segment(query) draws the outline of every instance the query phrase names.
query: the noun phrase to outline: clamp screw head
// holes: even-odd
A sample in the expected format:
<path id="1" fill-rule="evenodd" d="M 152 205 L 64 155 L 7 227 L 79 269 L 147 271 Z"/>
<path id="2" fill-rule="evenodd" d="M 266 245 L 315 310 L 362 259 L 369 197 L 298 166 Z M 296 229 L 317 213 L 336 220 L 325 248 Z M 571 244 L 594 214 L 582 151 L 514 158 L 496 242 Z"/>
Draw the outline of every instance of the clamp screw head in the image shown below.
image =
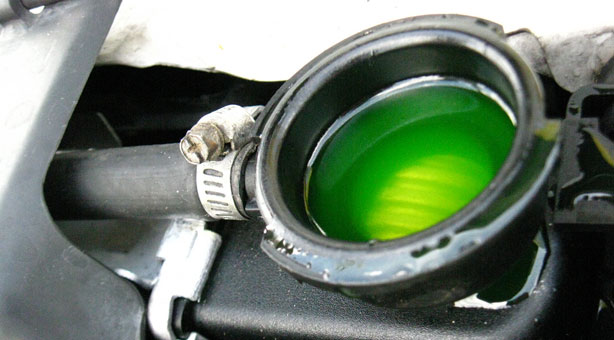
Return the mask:
<path id="1" fill-rule="evenodd" d="M 213 124 L 204 122 L 195 125 L 192 129 L 187 132 L 185 137 L 183 137 L 180 143 L 180 150 L 186 160 L 192 164 L 200 164 L 206 161 L 215 160 L 220 156 L 223 150 L 225 140 L 223 134 L 218 127 Z"/>

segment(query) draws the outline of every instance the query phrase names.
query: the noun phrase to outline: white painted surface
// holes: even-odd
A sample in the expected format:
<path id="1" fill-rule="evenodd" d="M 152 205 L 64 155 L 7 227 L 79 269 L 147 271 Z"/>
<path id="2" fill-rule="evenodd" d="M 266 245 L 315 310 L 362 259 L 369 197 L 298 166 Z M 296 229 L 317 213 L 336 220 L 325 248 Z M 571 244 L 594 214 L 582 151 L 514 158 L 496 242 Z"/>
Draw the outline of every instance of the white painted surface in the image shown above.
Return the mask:
<path id="1" fill-rule="evenodd" d="M 542 42 L 557 41 L 579 32 L 603 31 L 603 27 L 614 27 L 614 1 L 473 1 L 331 0 L 293 1 L 271 0 L 252 1 L 228 0 L 223 1 L 181 0 L 124 0 L 99 59 L 99 63 L 116 63 L 142 67 L 160 64 L 203 70 L 214 70 L 256 80 L 285 80 L 310 60 L 335 43 L 366 28 L 399 18 L 425 14 L 457 13 L 481 17 L 502 24 L 507 32 L 523 28 L 530 28 Z M 614 51 L 600 51 L 603 58 L 611 56 Z"/>

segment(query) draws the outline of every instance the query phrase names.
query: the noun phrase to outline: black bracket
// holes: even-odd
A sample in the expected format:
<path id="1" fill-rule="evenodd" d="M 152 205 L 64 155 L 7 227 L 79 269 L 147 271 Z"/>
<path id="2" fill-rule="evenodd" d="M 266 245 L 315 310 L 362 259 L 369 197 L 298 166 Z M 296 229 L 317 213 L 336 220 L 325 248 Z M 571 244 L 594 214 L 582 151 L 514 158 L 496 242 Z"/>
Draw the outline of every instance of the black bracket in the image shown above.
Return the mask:
<path id="1" fill-rule="evenodd" d="M 593 84 L 581 88 L 572 95 L 568 103 L 566 117 L 563 121 L 561 132 L 563 136 L 559 173 L 556 182 L 556 198 L 554 210 L 554 224 L 579 231 L 605 231 L 614 230 L 614 85 L 600 84 Z"/>

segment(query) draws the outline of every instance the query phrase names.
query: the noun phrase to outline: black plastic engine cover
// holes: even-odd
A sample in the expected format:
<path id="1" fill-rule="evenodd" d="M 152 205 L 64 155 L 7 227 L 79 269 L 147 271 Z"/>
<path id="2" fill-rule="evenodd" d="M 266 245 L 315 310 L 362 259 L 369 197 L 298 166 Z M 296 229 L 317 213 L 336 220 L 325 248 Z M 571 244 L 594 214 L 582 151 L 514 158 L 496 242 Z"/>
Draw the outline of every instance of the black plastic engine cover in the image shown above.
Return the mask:
<path id="1" fill-rule="evenodd" d="M 266 256 L 259 248 L 264 224 L 258 221 L 226 223 L 219 231 L 225 240 L 210 277 L 203 302 L 189 307 L 184 316 L 184 329 L 195 330 L 210 339 L 228 338 L 233 339 L 461 339 L 534 339 L 587 338 L 592 324 L 596 318 L 598 297 L 596 291 L 589 288 L 595 286 L 597 262 L 601 249 L 595 234 L 548 232 L 549 256 L 537 286 L 526 299 L 508 308 L 496 310 L 447 306 L 427 309 L 401 310 L 374 306 L 364 302 L 298 282 Z"/>

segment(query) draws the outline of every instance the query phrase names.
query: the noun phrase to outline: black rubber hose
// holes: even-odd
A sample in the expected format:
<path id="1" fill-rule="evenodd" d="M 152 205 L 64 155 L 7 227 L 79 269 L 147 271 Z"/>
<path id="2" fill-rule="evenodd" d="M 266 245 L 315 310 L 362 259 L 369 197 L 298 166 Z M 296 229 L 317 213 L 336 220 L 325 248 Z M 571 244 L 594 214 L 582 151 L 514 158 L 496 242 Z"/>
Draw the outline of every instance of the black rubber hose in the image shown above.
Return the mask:
<path id="1" fill-rule="evenodd" d="M 61 0 L 21 0 L 21 1 L 24 6 L 25 7 L 29 9 L 35 8 L 37 7 L 50 5 L 60 1 Z"/>
<path id="2" fill-rule="evenodd" d="M 195 166 L 187 163 L 180 153 L 178 144 L 127 147 L 86 151 L 71 151 L 58 153 L 50 165 L 44 187 L 46 201 L 51 214 L 57 220 L 82 219 L 160 218 L 181 217 L 211 220 L 202 207 L 197 194 Z"/>

